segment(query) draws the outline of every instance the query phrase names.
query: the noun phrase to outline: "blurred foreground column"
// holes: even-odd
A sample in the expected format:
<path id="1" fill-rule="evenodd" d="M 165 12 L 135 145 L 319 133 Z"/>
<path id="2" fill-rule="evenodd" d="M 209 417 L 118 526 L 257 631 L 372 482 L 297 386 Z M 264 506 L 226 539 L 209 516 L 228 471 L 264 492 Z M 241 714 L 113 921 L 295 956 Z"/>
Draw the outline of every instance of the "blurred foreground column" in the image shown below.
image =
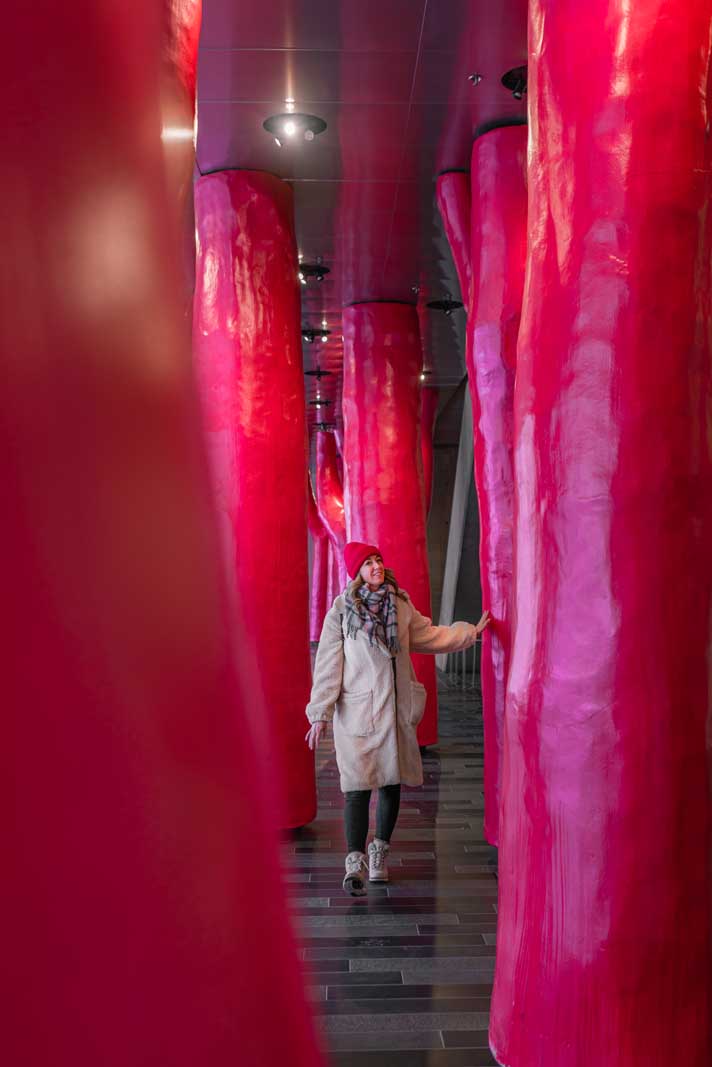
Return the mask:
<path id="1" fill-rule="evenodd" d="M 508 686 L 501 832 L 499 924 L 491 1041 L 501 1063 L 515 1067 L 658 1067 L 677 1062 L 701 1067 L 712 1062 L 712 969 L 710 955 L 710 800 L 705 738 L 709 709 L 712 510 L 708 72 L 712 0 L 668 0 L 632 5 L 622 0 L 533 0 L 530 10 L 529 263 L 518 354 L 514 431 L 516 503 L 514 640 Z"/>
<path id="2" fill-rule="evenodd" d="M 276 760 L 270 755 L 276 787 L 282 794 L 281 827 L 296 827 L 312 821 L 316 810 L 314 759 L 304 741 L 305 706 L 309 698 L 311 680 L 308 625 L 307 472 L 305 413 L 296 247 L 293 226 L 293 194 L 288 185 L 270 174 L 252 171 L 227 171 L 204 176 L 196 182 L 197 276 L 194 315 L 194 348 L 208 443 L 230 581 L 237 597 L 250 605 L 248 629 L 236 637 L 250 648 L 260 670 Z"/>
<path id="3" fill-rule="evenodd" d="M 426 547 L 420 436 L 420 380 L 422 357 L 416 308 L 405 304 L 372 302 L 353 305 L 344 309 L 344 375 L 342 405 L 344 424 L 344 462 L 347 472 L 345 500 L 348 539 L 379 545 L 386 564 L 412 599 L 416 608 L 426 616 L 430 615 L 430 586 Z M 413 661 L 418 678 L 427 688 L 428 697 L 425 715 L 417 731 L 421 746 L 437 742 L 437 699 L 434 657 L 414 654 Z"/>
<path id="4" fill-rule="evenodd" d="M 161 60 L 161 5 L 81 0 L 67 6 L 39 1 L 6 14 L 2 91 L 8 107 L 0 185 L 6 211 L 0 321 L 0 463 L 5 509 L 0 531 L 3 577 L 3 813 L 2 941 L 5 964 L 3 1058 L 10 1065 L 145 1067 L 313 1066 L 319 1062 L 284 904 L 269 791 L 257 774 L 251 720 L 262 701 L 259 679 L 245 643 L 230 636 L 214 518 L 181 308 L 182 279 L 161 154 L 158 89 Z M 237 623 L 249 627 L 250 604 Z"/>

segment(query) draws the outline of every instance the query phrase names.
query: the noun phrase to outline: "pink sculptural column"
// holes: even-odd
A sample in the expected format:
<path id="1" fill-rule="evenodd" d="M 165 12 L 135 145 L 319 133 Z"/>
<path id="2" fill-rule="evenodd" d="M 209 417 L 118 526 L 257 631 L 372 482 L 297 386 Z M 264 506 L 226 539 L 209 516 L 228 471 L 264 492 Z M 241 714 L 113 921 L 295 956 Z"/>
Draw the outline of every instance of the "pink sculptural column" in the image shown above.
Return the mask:
<path id="1" fill-rule="evenodd" d="M 470 178 L 457 170 L 439 175 L 437 191 L 438 204 L 457 269 L 468 314 L 466 356 L 473 420 L 475 473 L 480 527 L 480 567 L 483 607 L 492 612 L 493 622 L 483 636 L 481 666 L 485 750 L 484 771 L 485 812 L 484 831 L 488 842 L 498 845 L 501 771 L 506 682 L 510 641 L 510 612 L 512 569 L 513 477 L 512 460 L 513 390 L 526 251 L 526 126 L 509 126 L 488 131 L 473 143 Z"/>
<path id="2" fill-rule="evenodd" d="M 712 0 L 665 0 L 631 5 L 623 0 L 532 0 L 530 7 L 529 261 L 520 335 L 515 392 L 515 601 L 503 772 L 497 965 L 490 1038 L 498 1060 L 509 1067 L 655 1067 L 676 1063 L 701 1067 L 712 1062 L 712 961 L 710 955 L 710 797 L 705 735 L 708 728 L 712 546 L 709 84 Z"/>
<path id="3" fill-rule="evenodd" d="M 309 477 L 308 490 L 308 528 L 312 543 L 312 567 L 310 605 L 310 641 L 315 642 L 319 640 L 327 607 L 328 583 L 328 567 L 330 544 L 327 534 L 318 511 L 312 484 Z"/>
<path id="4" fill-rule="evenodd" d="M 348 577 L 343 556 L 343 551 L 346 541 L 346 531 L 343 488 L 339 467 L 339 459 L 335 434 L 325 430 L 318 430 L 316 434 L 316 498 L 319 514 L 333 548 L 334 565 L 337 571 L 339 588 L 338 592 L 342 592 L 346 586 Z"/>
<path id="5" fill-rule="evenodd" d="M 420 612 L 430 616 L 430 588 L 426 544 L 419 428 L 420 407 L 419 382 L 422 359 L 416 308 L 403 303 L 369 302 L 345 307 L 343 314 L 344 344 L 344 372 L 342 406 L 344 425 L 345 502 L 348 539 L 377 544 L 382 550 L 386 565 L 392 569 Z M 437 742 L 437 699 L 434 657 L 415 654 L 413 660 L 417 676 L 428 692 L 426 711 L 417 733 L 421 746 Z"/>
<path id="6" fill-rule="evenodd" d="M 441 173 L 437 178 L 436 189 L 436 200 L 453 258 L 460 285 L 463 304 L 468 307 L 472 277 L 471 262 L 471 197 L 470 176 L 466 171 L 455 170 Z"/>
<path id="7" fill-rule="evenodd" d="M 527 127 L 520 125 L 494 129 L 479 137 L 473 144 L 471 170 L 472 201 L 471 258 L 472 281 L 467 320 L 467 368 L 473 415 L 475 477 L 480 525 L 480 568 L 483 608 L 492 612 L 492 622 L 482 637 L 481 674 L 484 728 L 484 782 L 485 804 L 484 830 L 487 840 L 496 846 L 499 840 L 500 790 L 506 687 L 511 641 L 511 617 L 514 491 L 512 445 L 513 423 L 513 399 L 517 340 L 521 311 L 526 253 L 526 222 L 527 218 L 526 165 Z"/>
<path id="8" fill-rule="evenodd" d="M 339 550 L 335 548 L 334 544 L 330 540 L 328 554 L 327 605 L 327 609 L 332 606 L 334 599 L 343 592 L 345 586 L 341 583 L 341 569 L 343 562 L 343 557 L 340 556 Z"/>
<path id="9" fill-rule="evenodd" d="M 249 631 L 235 638 L 250 645 L 259 666 L 268 717 L 265 740 L 276 754 L 275 783 L 283 794 L 282 827 L 298 827 L 312 820 L 316 809 L 314 759 L 304 742 L 304 714 L 311 682 L 308 613 L 294 608 L 308 603 L 307 506 L 307 460 L 297 261 L 293 224 L 293 198 L 290 186 L 271 175 L 253 171 L 227 171 L 204 176 L 196 182 L 197 276 L 194 321 L 194 348 L 213 478 L 229 576 L 235 595 L 250 604 Z"/>
<path id="10" fill-rule="evenodd" d="M 183 311 L 184 293 L 175 216 L 162 164 L 159 76 L 162 64 L 162 5 L 138 0 L 76 0 L 70 6 L 41 0 L 11 5 L 4 14 L 3 147 L 7 155 L 0 173 L 6 279 L 0 290 L 0 475 L 4 503 L 0 542 L 3 563 L 2 702 L 3 862 L 2 866 L 3 1060 L 7 1065 L 226 1067 L 315 1067 L 320 1062 L 281 885 L 270 788 L 258 774 L 252 716 L 261 699 L 249 647 L 228 629 L 224 583 Z M 239 623 L 248 626 L 252 605 L 245 605 Z"/>

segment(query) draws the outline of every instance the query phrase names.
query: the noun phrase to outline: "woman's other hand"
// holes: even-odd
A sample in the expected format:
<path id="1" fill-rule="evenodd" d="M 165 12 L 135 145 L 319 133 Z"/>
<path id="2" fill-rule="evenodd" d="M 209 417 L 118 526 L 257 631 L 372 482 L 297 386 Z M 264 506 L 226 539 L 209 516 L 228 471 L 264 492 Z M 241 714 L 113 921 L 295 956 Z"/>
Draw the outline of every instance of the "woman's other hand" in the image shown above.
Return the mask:
<path id="1" fill-rule="evenodd" d="M 306 735 L 305 740 L 312 751 L 317 748 L 321 739 L 326 734 L 327 724 L 325 721 L 318 721 L 313 723 L 310 729 Z"/>
<path id="2" fill-rule="evenodd" d="M 478 635 L 482 633 L 488 626 L 492 620 L 491 615 L 489 611 L 485 611 L 476 625 L 475 628 Z"/>

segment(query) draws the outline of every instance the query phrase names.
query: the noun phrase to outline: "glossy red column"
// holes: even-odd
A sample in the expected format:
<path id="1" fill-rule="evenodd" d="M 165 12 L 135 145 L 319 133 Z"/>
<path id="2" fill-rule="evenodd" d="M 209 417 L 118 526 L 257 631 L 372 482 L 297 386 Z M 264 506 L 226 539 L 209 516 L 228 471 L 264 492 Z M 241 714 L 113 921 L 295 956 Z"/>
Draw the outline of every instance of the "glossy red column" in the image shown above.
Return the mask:
<path id="1" fill-rule="evenodd" d="M 492 612 L 493 622 L 483 635 L 481 669 L 484 730 L 485 835 L 490 844 L 498 844 L 506 681 L 510 657 L 514 488 L 512 446 L 513 424 L 513 399 L 517 339 L 521 312 L 526 254 L 526 165 L 527 129 L 523 125 L 493 129 L 474 141 L 471 168 L 472 205 L 471 256 L 472 281 L 467 322 L 467 368 L 473 415 L 475 479 L 480 525 L 480 567 L 483 607 Z"/>
<path id="2" fill-rule="evenodd" d="M 421 392 L 421 419 L 420 426 L 425 512 L 426 521 L 429 514 L 432 500 L 433 482 L 433 436 L 435 419 L 438 405 L 439 393 L 436 388 L 423 388 Z"/>
<path id="3" fill-rule="evenodd" d="M 344 369 L 342 406 L 344 425 L 345 504 L 348 539 L 376 544 L 381 548 L 385 560 L 422 614 L 430 615 L 430 586 L 426 547 L 420 433 L 420 380 L 422 357 L 416 308 L 402 303 L 367 302 L 343 309 Z M 417 675 L 428 691 L 426 711 L 418 731 L 421 746 L 437 742 L 437 699 L 434 658 L 417 654 L 412 657 Z"/>
<path id="4" fill-rule="evenodd" d="M 512 1067 L 662 1067 L 672 1062 L 703 1067 L 712 1061 L 712 962 L 710 958 L 710 799 L 705 737 L 709 708 L 712 510 L 708 86 L 712 1 L 646 3 L 533 0 L 530 9 L 529 259 L 515 386 L 515 617 L 507 705 L 500 858 L 499 928 L 491 1039 L 499 1061 Z"/>
<path id="5" fill-rule="evenodd" d="M 346 530 L 342 481 L 339 469 L 339 459 L 336 439 L 333 432 L 325 431 L 316 431 L 316 499 L 320 517 L 334 549 L 334 558 L 337 569 L 340 592 L 346 587 L 348 577 L 343 557 L 343 551 L 346 541 Z"/>
<path id="6" fill-rule="evenodd" d="M 309 478 L 308 491 L 308 527 L 312 545 L 312 567 L 310 605 L 310 640 L 314 642 L 319 640 L 327 607 L 330 543 L 318 511 L 312 485 Z"/>
<path id="7" fill-rule="evenodd" d="M 467 308 L 472 279 L 470 238 L 471 224 L 471 199 L 470 176 L 466 171 L 446 171 L 438 176 L 436 186 L 436 200 L 455 265 L 459 280 L 463 303 Z"/>
<path id="8" fill-rule="evenodd" d="M 257 658 L 278 760 L 274 771 L 276 785 L 283 786 L 284 806 L 280 822 L 283 827 L 301 826 L 314 818 L 316 802 L 313 757 L 304 743 L 304 711 L 310 692 L 309 632 L 308 628 L 307 465 L 299 300 L 291 188 L 273 176 L 261 172 L 229 171 L 204 176 L 196 183 L 197 277 L 194 319 L 194 349 L 213 475 L 230 577 L 236 595 L 251 604 L 249 631 L 235 639 L 247 642 Z"/>
<path id="9" fill-rule="evenodd" d="M 161 4 L 80 0 L 68 5 L 39 1 L 7 8 L 3 24 L 6 53 L 0 78 L 6 108 L 0 178 L 6 275 L 0 289 L 0 474 L 4 503 L 0 542 L 3 563 L 2 704 L 3 862 L 2 866 L 3 1062 L 9 1065 L 225 1067 L 314 1067 L 318 1058 L 285 906 L 270 812 L 273 796 L 258 776 L 249 710 L 260 700 L 247 647 L 229 633 L 215 522 L 182 312 L 182 280 L 172 206 L 167 196 L 160 137 Z"/>

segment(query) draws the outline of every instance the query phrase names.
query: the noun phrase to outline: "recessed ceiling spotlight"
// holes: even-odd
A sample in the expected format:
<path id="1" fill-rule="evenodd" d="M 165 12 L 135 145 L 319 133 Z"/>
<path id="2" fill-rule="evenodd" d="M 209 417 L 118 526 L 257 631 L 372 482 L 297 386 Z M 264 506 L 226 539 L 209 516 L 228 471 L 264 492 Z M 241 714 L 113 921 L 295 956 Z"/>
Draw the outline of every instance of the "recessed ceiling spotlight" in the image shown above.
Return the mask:
<path id="1" fill-rule="evenodd" d="M 332 401 L 327 399 L 318 398 L 308 401 L 309 405 L 318 408 L 331 406 Z"/>
<path id="2" fill-rule="evenodd" d="M 501 81 L 503 86 L 511 91 L 513 96 L 517 100 L 521 100 L 523 95 L 527 93 L 527 66 L 523 65 L 512 69 L 508 71 L 502 76 Z"/>
<path id="3" fill-rule="evenodd" d="M 468 79 L 474 87 L 481 83 L 483 77 L 482 73 L 474 72 L 468 75 Z"/>
<path id="4" fill-rule="evenodd" d="M 455 310 L 464 307 L 462 302 L 449 299 L 444 299 L 442 300 L 436 300 L 428 302 L 426 306 L 430 309 L 444 312 L 447 317 Z"/>
<path id="5" fill-rule="evenodd" d="M 315 429 L 325 432 L 332 432 L 336 428 L 334 423 L 330 423 L 322 421 L 315 423 Z"/>
<path id="6" fill-rule="evenodd" d="M 420 379 L 421 381 L 425 381 L 427 377 L 431 375 L 432 371 L 428 369 L 423 369 L 420 375 Z"/>
<path id="7" fill-rule="evenodd" d="M 263 128 L 273 136 L 277 144 L 280 148 L 287 140 L 295 143 L 301 140 L 313 141 L 315 136 L 323 132 L 327 127 L 326 122 L 318 116 L 302 113 L 297 113 L 289 109 L 289 99 L 287 105 L 287 112 L 271 116 L 263 122 Z"/>
<path id="8" fill-rule="evenodd" d="M 313 278 L 318 282 L 322 282 L 325 276 L 330 273 L 330 269 L 322 264 L 319 257 L 315 263 L 310 263 L 300 262 L 299 267 L 299 281 L 306 285 L 308 281 Z"/>

